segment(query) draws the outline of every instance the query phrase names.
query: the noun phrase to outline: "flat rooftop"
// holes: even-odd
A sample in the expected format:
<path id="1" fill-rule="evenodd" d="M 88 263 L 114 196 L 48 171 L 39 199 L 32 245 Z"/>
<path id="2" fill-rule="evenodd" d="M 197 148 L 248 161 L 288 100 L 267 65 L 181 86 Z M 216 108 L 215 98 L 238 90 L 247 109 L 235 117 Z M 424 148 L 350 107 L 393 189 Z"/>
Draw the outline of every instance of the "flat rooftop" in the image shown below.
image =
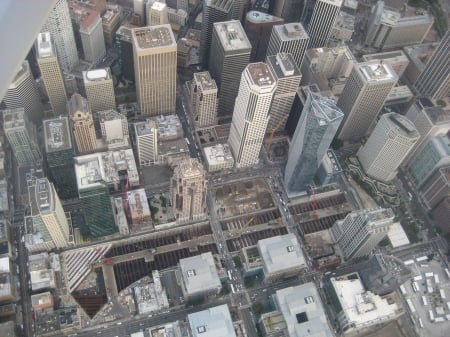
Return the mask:
<path id="1" fill-rule="evenodd" d="M 384 52 L 371 54 L 363 55 L 362 58 L 364 61 L 381 60 L 386 60 L 393 59 L 398 60 L 403 59 L 407 61 L 408 59 L 405 53 L 401 50 L 398 50 L 394 51 Z"/>
<path id="2" fill-rule="evenodd" d="M 187 315 L 192 334 L 193 337 L 236 337 L 236 336 L 228 306 L 225 304 Z"/>
<path id="3" fill-rule="evenodd" d="M 110 68 L 108 67 L 106 68 L 100 68 L 92 70 L 84 71 L 83 72 L 83 79 L 85 83 L 94 82 L 105 80 L 109 80 L 111 79 L 111 75 Z"/>
<path id="4" fill-rule="evenodd" d="M 183 281 L 188 294 L 200 293 L 212 289 L 221 287 L 221 283 L 217 272 L 212 254 L 209 252 L 199 255 L 182 259 L 179 262 Z"/>
<path id="5" fill-rule="evenodd" d="M 372 82 L 389 81 L 396 80 L 397 76 L 395 72 L 390 65 L 381 61 L 373 61 L 369 62 L 361 63 L 355 65 L 366 81 L 370 83 Z"/>
<path id="6" fill-rule="evenodd" d="M 411 121 L 406 117 L 396 113 L 390 113 L 386 115 L 383 115 L 396 127 L 397 131 L 400 131 L 406 137 L 419 139 L 420 135 L 412 121 Z"/>
<path id="7" fill-rule="evenodd" d="M 244 30 L 240 22 L 236 20 L 231 20 L 233 21 L 219 22 L 214 23 L 214 29 L 217 33 L 221 44 L 225 51 L 245 50 L 249 50 L 252 48 L 250 43 Z"/>
<path id="8" fill-rule="evenodd" d="M 25 125 L 24 116 L 25 116 L 24 112 L 24 108 L 17 108 L 13 109 L 7 109 L 2 111 L 3 113 L 3 125 L 5 130 L 10 129 L 22 127 L 26 126 Z"/>
<path id="9" fill-rule="evenodd" d="M 254 84 L 261 87 L 268 86 L 275 84 L 275 80 L 269 68 L 266 63 L 260 62 L 256 63 L 252 63 L 248 64 L 246 69 L 247 69 Z"/>
<path id="10" fill-rule="evenodd" d="M 134 124 L 134 128 L 137 135 L 138 136 L 142 136 L 150 134 L 151 131 L 157 127 L 155 121 L 151 120 L 146 120 L 148 121 L 143 121 L 135 123 Z"/>
<path id="11" fill-rule="evenodd" d="M 50 183 L 47 178 L 41 178 L 36 180 L 35 195 L 37 205 L 41 214 L 50 211 L 53 207 L 54 202 L 53 201 L 53 194 L 51 188 Z"/>
<path id="12" fill-rule="evenodd" d="M 273 27 L 273 30 L 277 32 L 281 39 L 282 40 L 308 39 L 309 37 L 306 31 L 301 23 L 288 23 L 281 25 L 277 25 Z"/>
<path id="13" fill-rule="evenodd" d="M 230 150 L 228 144 L 216 144 L 216 145 L 204 147 L 203 150 L 205 154 L 206 159 L 210 166 L 211 165 L 218 165 L 227 162 L 234 163 L 234 160 Z"/>
<path id="14" fill-rule="evenodd" d="M 210 74 L 207 70 L 203 72 L 195 73 L 194 75 L 194 79 L 198 86 L 199 85 L 202 89 L 202 91 L 211 90 L 217 89 L 217 86 L 215 80 L 211 78 Z"/>
<path id="15" fill-rule="evenodd" d="M 176 45 L 176 42 L 173 33 L 169 24 L 165 24 L 163 25 L 153 26 L 149 26 L 141 28 L 134 28 L 132 32 L 132 37 L 137 48 L 144 50 L 150 48 L 155 48 Z"/>
<path id="16" fill-rule="evenodd" d="M 70 10 L 78 19 L 80 23 L 80 27 L 86 29 L 90 28 L 96 21 L 100 16 L 99 12 L 93 9 L 88 7 L 82 6 L 73 1 L 69 1 L 68 4 Z"/>
<path id="17" fill-rule="evenodd" d="M 274 22 L 283 21 L 283 19 L 266 13 L 254 10 L 247 12 L 246 17 L 247 21 L 254 23 L 261 23 Z"/>
<path id="18" fill-rule="evenodd" d="M 445 110 L 441 107 L 430 107 L 428 108 L 424 108 L 423 112 L 424 111 L 433 124 L 437 125 L 444 124 L 450 122 L 450 115 L 447 110 Z"/>
<path id="19" fill-rule="evenodd" d="M 44 32 L 38 34 L 36 46 L 37 53 L 37 57 L 40 58 L 56 57 L 56 54 L 52 44 L 51 37 L 49 32 Z"/>
<path id="20" fill-rule="evenodd" d="M 73 147 L 70 135 L 69 122 L 67 116 L 60 116 L 60 117 L 43 121 L 44 138 L 46 153 L 67 150 Z"/>
<path id="21" fill-rule="evenodd" d="M 270 64 L 272 71 L 276 74 L 274 74 L 277 79 L 293 76 L 301 76 L 300 70 L 298 68 L 291 54 L 287 53 L 277 53 L 279 54 L 268 56 L 267 59 L 267 63 Z"/>

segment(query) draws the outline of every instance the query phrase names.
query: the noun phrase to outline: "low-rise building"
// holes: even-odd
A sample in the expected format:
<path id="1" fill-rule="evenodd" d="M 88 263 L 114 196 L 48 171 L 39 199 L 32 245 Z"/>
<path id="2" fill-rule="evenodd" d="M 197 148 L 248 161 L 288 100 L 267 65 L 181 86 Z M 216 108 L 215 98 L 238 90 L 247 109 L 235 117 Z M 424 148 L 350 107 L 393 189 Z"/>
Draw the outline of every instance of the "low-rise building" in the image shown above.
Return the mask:
<path id="1" fill-rule="evenodd" d="M 155 271 L 152 271 L 152 276 L 153 282 L 151 283 L 149 282 L 144 284 L 140 282 L 135 286 L 132 287 L 132 290 L 137 308 L 139 314 L 143 314 L 153 312 L 157 312 L 163 309 L 167 309 L 169 306 L 166 290 L 162 286 L 159 273 L 156 269 Z"/>
<path id="2" fill-rule="evenodd" d="M 0 260 L 0 303 L 9 302 L 13 300 L 15 296 L 13 288 L 15 288 L 13 285 L 13 281 L 11 277 L 11 268 L 10 261 L 9 257 L 2 257 Z"/>
<path id="3" fill-rule="evenodd" d="M 30 255 L 29 258 L 29 266 L 30 276 L 31 288 L 33 292 L 40 290 L 45 289 L 55 288 L 55 275 L 54 271 L 50 266 L 49 259 L 49 255 L 46 253 L 40 253 L 42 254 Z"/>
<path id="4" fill-rule="evenodd" d="M 205 159 L 208 172 L 213 172 L 223 170 L 228 168 L 232 168 L 234 165 L 234 160 L 230 150 L 228 144 L 218 144 L 202 148 L 205 155 Z"/>
<path id="5" fill-rule="evenodd" d="M 190 336 L 197 337 L 236 337 L 236 335 L 230 313 L 227 305 L 225 304 L 187 315 L 188 320 L 191 332 Z"/>
<path id="6" fill-rule="evenodd" d="M 33 310 L 43 310 L 49 308 L 53 308 L 54 304 L 54 300 L 53 295 L 49 292 L 46 292 L 37 294 L 31 296 L 31 303 Z"/>

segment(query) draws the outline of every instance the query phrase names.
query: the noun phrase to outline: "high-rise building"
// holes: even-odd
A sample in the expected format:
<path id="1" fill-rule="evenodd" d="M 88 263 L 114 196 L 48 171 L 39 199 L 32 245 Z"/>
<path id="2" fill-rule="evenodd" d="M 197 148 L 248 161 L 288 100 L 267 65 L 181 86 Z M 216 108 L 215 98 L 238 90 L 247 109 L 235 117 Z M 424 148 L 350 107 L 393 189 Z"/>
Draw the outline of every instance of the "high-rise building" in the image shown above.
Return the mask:
<path id="1" fill-rule="evenodd" d="M 91 110 L 94 113 L 99 111 L 106 110 L 115 109 L 116 105 L 114 91 L 113 80 L 111 74 L 109 66 L 108 68 L 103 68 L 92 70 L 87 71 L 83 71 L 83 77 L 85 90 L 87 99 L 88 99 Z"/>
<path id="2" fill-rule="evenodd" d="M 146 6 L 147 0 L 133 0 L 133 12 L 139 16 L 141 20 L 140 19 L 140 24 L 143 26 L 147 25 L 146 24 Z"/>
<path id="3" fill-rule="evenodd" d="M 284 183 L 288 195 L 295 195 L 307 190 L 312 183 L 315 175 L 321 163 L 329 148 L 339 126 L 343 118 L 343 114 L 333 100 L 310 92 L 304 106 L 289 148 L 288 159 L 284 174 Z"/>
<path id="4" fill-rule="evenodd" d="M 396 113 L 388 113 L 381 116 L 366 143 L 357 151 L 357 156 L 365 173 L 370 177 L 385 182 L 389 182 L 396 176 L 398 168 L 402 163 L 408 153 L 419 139 L 420 135 L 412 122 L 405 117 Z"/>
<path id="5" fill-rule="evenodd" d="M 73 239 L 71 232 L 70 216 L 65 213 L 60 200 L 52 183 L 46 178 L 35 179 L 28 187 L 29 191 L 30 206 L 34 233 L 38 232 L 48 251 L 53 248 L 60 249 L 68 247 L 72 243 Z"/>
<path id="6" fill-rule="evenodd" d="M 450 30 L 449 28 L 441 41 L 438 47 L 433 54 L 430 60 L 426 63 L 425 67 L 420 74 L 415 83 L 415 87 L 420 95 L 434 99 L 438 99 L 448 97 L 450 96 Z"/>
<path id="7" fill-rule="evenodd" d="M 57 57 L 56 50 L 54 46 L 49 32 L 39 33 L 36 43 L 36 56 L 42 78 L 50 104 L 55 115 L 67 114 L 67 106 L 68 98 L 62 71 Z"/>
<path id="8" fill-rule="evenodd" d="M 403 74 L 409 64 L 409 60 L 405 53 L 401 50 L 396 50 L 394 51 L 377 53 L 373 54 L 367 54 L 362 56 L 362 60 L 365 62 L 375 60 L 384 61 L 391 65 L 392 69 L 396 72 L 399 79 Z"/>
<path id="9" fill-rule="evenodd" d="M 8 109 L 23 108 L 28 119 L 33 122 L 36 126 L 40 125 L 43 114 L 43 109 L 38 88 L 31 72 L 28 61 L 24 61 L 11 84 L 9 86 L 3 100 Z"/>
<path id="10" fill-rule="evenodd" d="M 433 173 L 440 168 L 446 166 L 450 166 L 450 139 L 448 135 L 444 134 L 440 134 L 432 138 L 426 142 L 421 151 L 416 152 L 415 156 L 411 161 L 407 169 L 411 181 L 416 188 L 420 188 Z"/>
<path id="11" fill-rule="evenodd" d="M 134 70 L 133 50 L 132 39 L 132 28 L 122 25 L 124 26 L 120 26 L 116 33 L 115 46 L 118 52 L 118 62 L 120 66 L 123 75 L 126 79 L 134 82 L 135 77 Z"/>
<path id="12" fill-rule="evenodd" d="M 209 69 L 209 65 L 210 51 L 212 39 L 213 31 L 213 24 L 216 22 L 221 22 L 226 21 L 231 19 L 232 15 L 232 9 L 234 0 L 205 0 L 203 4 L 203 9 L 202 24 L 201 35 L 200 52 L 199 50 L 200 57 L 200 61 L 205 69 Z"/>
<path id="13" fill-rule="evenodd" d="M 345 115 L 344 120 L 338 132 L 338 138 L 342 140 L 356 140 L 366 135 L 371 125 L 374 121 L 382 108 L 393 86 L 397 83 L 398 77 L 389 64 L 384 63 L 381 61 L 372 61 L 363 63 L 355 64 L 342 92 L 337 103 L 338 107 L 342 110 Z"/>
<path id="14" fill-rule="evenodd" d="M 261 62 L 265 60 L 265 58 L 272 30 L 275 25 L 279 25 L 284 23 L 283 19 L 278 17 L 261 12 L 257 11 L 250 11 L 246 14 L 246 18 L 244 24 L 244 29 L 249 40 L 252 46 L 251 54 L 250 58 L 250 62 Z"/>
<path id="15" fill-rule="evenodd" d="M 40 32 L 49 32 L 54 42 L 59 60 L 62 68 L 64 72 L 69 72 L 79 63 L 77 48 L 73 31 L 71 19 L 70 17 L 68 4 L 66 0 L 57 0 L 54 6 Z"/>
<path id="16" fill-rule="evenodd" d="M 39 148 L 38 143 L 36 127 L 29 121 L 27 116 L 22 108 L 13 109 L 3 110 L 3 127 L 5 135 L 12 149 L 14 155 L 19 166 L 28 166 L 41 164 L 42 158 Z"/>
<path id="17" fill-rule="evenodd" d="M 450 197 L 450 166 L 444 166 L 433 173 L 426 181 L 419 190 L 419 194 L 424 203 L 429 210 L 434 209 L 440 202 L 446 198 Z"/>
<path id="18" fill-rule="evenodd" d="M 368 256 L 378 244 L 387 234 L 394 220 L 395 215 L 390 208 L 386 209 L 380 208 L 378 209 L 370 209 L 352 212 L 347 215 L 344 220 L 339 220 L 332 226 L 330 231 L 335 241 L 339 246 L 342 251 L 344 259 L 348 260 L 354 258 Z"/>
<path id="19" fill-rule="evenodd" d="M 210 76 L 209 72 L 200 72 L 194 74 L 194 77 L 191 83 L 191 98 L 193 114 L 194 123 L 196 127 L 200 127 L 216 125 L 218 98 L 217 100 L 218 92 L 216 82 Z"/>
<path id="20" fill-rule="evenodd" d="M 236 97 L 238 93 L 240 77 L 243 71 L 249 62 L 251 50 L 251 45 L 247 38 L 240 22 L 236 20 L 231 21 L 214 23 L 213 36 L 211 46 L 211 55 L 209 65 L 209 70 L 211 75 L 215 80 L 219 88 L 219 95 L 218 116 L 224 116 L 231 115 Z"/>
<path id="21" fill-rule="evenodd" d="M 140 166 L 147 166 L 156 163 L 158 160 L 158 129 L 155 121 L 152 120 L 142 121 L 143 122 L 134 123 L 134 127 L 136 150 Z"/>
<path id="22" fill-rule="evenodd" d="M 274 15 L 283 18 L 286 23 L 296 22 L 300 22 L 302 16 L 304 5 L 307 0 L 278 0 L 274 1 L 273 10 Z"/>
<path id="23" fill-rule="evenodd" d="M 166 4 L 158 1 L 156 1 L 150 6 L 148 6 L 147 17 L 147 25 L 150 26 L 155 26 L 169 23 L 168 16 L 168 8 Z"/>
<path id="24" fill-rule="evenodd" d="M 242 167 L 256 165 L 259 161 L 259 156 L 270 116 L 269 111 L 271 102 L 276 89 L 276 81 L 268 66 L 264 63 L 252 63 L 247 66 L 242 74 L 238 97 L 236 98 L 228 143 L 235 160 L 236 167 Z"/>
<path id="25" fill-rule="evenodd" d="M 97 145 L 95 129 L 93 118 L 89 104 L 89 102 L 85 98 L 78 94 L 74 94 L 69 101 L 68 106 L 68 112 L 71 120 L 72 128 L 78 153 L 83 154 L 95 151 L 97 149 Z"/>
<path id="26" fill-rule="evenodd" d="M 177 223 L 184 223 L 204 218 L 206 210 L 205 202 L 206 194 L 206 176 L 202 164 L 196 160 L 191 158 L 187 158 L 178 162 L 171 180 L 171 193 L 172 201 Z"/>
<path id="27" fill-rule="evenodd" d="M 136 82 L 137 99 L 140 107 L 141 114 L 145 116 L 152 115 L 169 114 L 175 112 L 176 92 L 177 47 L 170 25 L 159 25 L 133 29 L 132 34 L 135 76 Z"/>
<path id="28" fill-rule="evenodd" d="M 272 73 L 277 84 L 270 109 L 270 120 L 267 128 L 267 132 L 272 132 L 280 130 L 284 130 L 297 90 L 301 80 L 301 74 L 291 54 L 283 53 L 279 53 L 275 55 L 267 57 L 267 63 Z"/>
<path id="29" fill-rule="evenodd" d="M 128 124 L 126 116 L 114 110 L 106 110 L 98 112 L 98 117 L 100 125 L 102 137 L 106 143 L 109 150 L 120 148 L 128 148 L 130 145 Z"/>
<path id="30" fill-rule="evenodd" d="M 300 69 L 306 51 L 308 47 L 309 37 L 301 23 L 288 23 L 288 24 L 273 26 L 272 32 L 267 50 L 266 57 L 274 55 L 278 53 L 287 53 L 291 54 L 295 61 L 298 68 Z"/>
<path id="31" fill-rule="evenodd" d="M 64 199 L 69 198 L 73 198 L 77 196 L 75 172 L 74 170 L 73 159 L 75 152 L 71 137 L 69 121 L 68 117 L 64 116 L 60 116 L 60 117 L 43 121 L 44 140 L 46 155 L 46 160 L 49 171 L 49 178 L 54 184 L 59 196 Z"/>
<path id="32" fill-rule="evenodd" d="M 317 0 L 314 6 L 311 19 L 308 26 L 308 34 L 310 39 L 308 48 L 316 48 L 325 47 L 328 42 L 330 34 L 334 26 L 336 20 L 339 15 L 341 5 L 343 1 L 341 0 Z"/>

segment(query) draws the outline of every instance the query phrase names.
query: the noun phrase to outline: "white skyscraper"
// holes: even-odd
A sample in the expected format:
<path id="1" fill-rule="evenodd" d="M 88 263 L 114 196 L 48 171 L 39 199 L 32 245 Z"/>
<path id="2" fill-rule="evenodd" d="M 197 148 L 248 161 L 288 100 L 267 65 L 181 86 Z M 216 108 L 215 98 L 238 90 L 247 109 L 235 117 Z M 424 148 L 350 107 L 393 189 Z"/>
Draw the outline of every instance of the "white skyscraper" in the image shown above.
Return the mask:
<path id="1" fill-rule="evenodd" d="M 342 140 L 357 140 L 365 136 L 384 104 L 393 86 L 397 83 L 398 77 L 390 65 L 381 61 L 373 61 L 363 63 L 355 64 L 342 92 L 337 103 L 338 106 L 345 115 L 344 120 L 338 132 L 338 138 Z"/>
<path id="2" fill-rule="evenodd" d="M 381 209 L 364 210 L 352 212 L 347 215 L 344 220 L 339 220 L 331 227 L 330 231 L 335 241 L 340 247 L 342 251 L 344 259 L 348 260 L 354 258 L 367 256 L 387 234 L 390 227 L 393 223 L 395 215 L 390 208 L 386 209 L 380 208 Z"/>
<path id="3" fill-rule="evenodd" d="M 140 165 L 150 165 L 156 163 L 158 160 L 158 129 L 156 123 L 152 120 L 148 120 L 140 122 L 134 124 L 134 128 L 136 140 L 136 144 L 138 159 Z"/>
<path id="4" fill-rule="evenodd" d="M 235 103 L 228 143 L 235 159 L 236 167 L 240 167 L 251 166 L 257 164 L 259 160 L 259 155 L 268 123 L 270 118 L 269 111 L 272 98 L 276 88 L 276 82 L 268 66 L 264 63 L 250 63 L 245 69 L 242 75 L 238 94 Z"/>
<path id="5" fill-rule="evenodd" d="M 57 0 L 55 4 L 40 32 L 50 32 L 53 39 L 62 68 L 64 72 L 70 72 L 79 62 L 77 49 L 70 16 L 67 0 Z"/>
<path id="6" fill-rule="evenodd" d="M 218 89 L 215 81 L 210 76 L 209 72 L 200 72 L 194 74 L 191 87 L 191 97 L 194 122 L 196 127 L 201 127 L 215 125 L 217 117 L 218 93 Z"/>
<path id="7" fill-rule="evenodd" d="M 96 63 L 100 61 L 104 57 L 106 53 L 105 41 L 103 35 L 102 20 L 98 12 L 93 10 L 89 10 L 90 13 L 88 17 L 89 19 L 82 20 L 80 23 L 80 33 L 84 55 L 84 59 L 89 62 Z"/>
<path id="8" fill-rule="evenodd" d="M 168 16 L 168 8 L 166 4 L 158 1 L 156 1 L 150 6 L 148 6 L 147 17 L 147 25 L 150 26 L 154 26 L 158 25 L 167 24 L 169 23 Z"/>
<path id="9" fill-rule="evenodd" d="M 389 113 L 382 115 L 367 141 L 358 151 L 357 156 L 365 173 L 370 177 L 385 182 L 389 182 L 396 176 L 398 168 L 419 139 L 420 135 L 412 122 L 407 118 L 396 113 Z"/>
<path id="10" fill-rule="evenodd" d="M 106 110 L 115 109 L 116 105 L 114 91 L 113 82 L 109 66 L 108 68 L 104 68 L 86 71 L 83 71 L 83 77 L 86 94 L 92 112 L 96 112 Z"/>
<path id="11" fill-rule="evenodd" d="M 317 48 L 324 47 L 327 45 L 330 34 L 334 26 L 336 20 L 339 14 L 343 0 L 317 0 L 314 7 L 311 19 L 308 26 L 308 34 L 310 38 L 309 43 L 309 48 Z"/>
<path id="12" fill-rule="evenodd" d="M 39 33 L 36 43 L 36 56 L 44 85 L 54 114 L 59 115 L 67 113 L 67 106 L 68 98 L 62 71 L 57 57 L 56 50 L 51 40 L 50 32 Z"/>

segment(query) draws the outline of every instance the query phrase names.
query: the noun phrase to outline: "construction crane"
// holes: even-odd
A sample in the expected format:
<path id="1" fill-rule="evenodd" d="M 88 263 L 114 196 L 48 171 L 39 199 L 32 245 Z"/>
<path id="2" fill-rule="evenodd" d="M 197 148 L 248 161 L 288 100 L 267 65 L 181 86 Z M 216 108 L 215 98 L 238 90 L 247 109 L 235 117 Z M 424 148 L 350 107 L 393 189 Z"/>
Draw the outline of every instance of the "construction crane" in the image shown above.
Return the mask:
<path id="1" fill-rule="evenodd" d="M 242 233 L 254 219 L 254 217 L 251 218 L 246 222 L 242 228 L 233 230 L 232 232 L 231 230 L 231 234 L 234 236 L 240 236 Z"/>
<path id="2" fill-rule="evenodd" d="M 311 186 L 310 188 L 311 194 L 311 211 L 313 220 L 318 220 L 317 208 L 316 193 L 315 187 Z"/>
<path id="3" fill-rule="evenodd" d="M 280 120 L 275 127 L 271 130 L 268 142 L 267 153 L 269 153 L 272 145 L 273 139 L 275 133 L 287 119 L 289 115 L 287 115 L 280 119 Z"/>

